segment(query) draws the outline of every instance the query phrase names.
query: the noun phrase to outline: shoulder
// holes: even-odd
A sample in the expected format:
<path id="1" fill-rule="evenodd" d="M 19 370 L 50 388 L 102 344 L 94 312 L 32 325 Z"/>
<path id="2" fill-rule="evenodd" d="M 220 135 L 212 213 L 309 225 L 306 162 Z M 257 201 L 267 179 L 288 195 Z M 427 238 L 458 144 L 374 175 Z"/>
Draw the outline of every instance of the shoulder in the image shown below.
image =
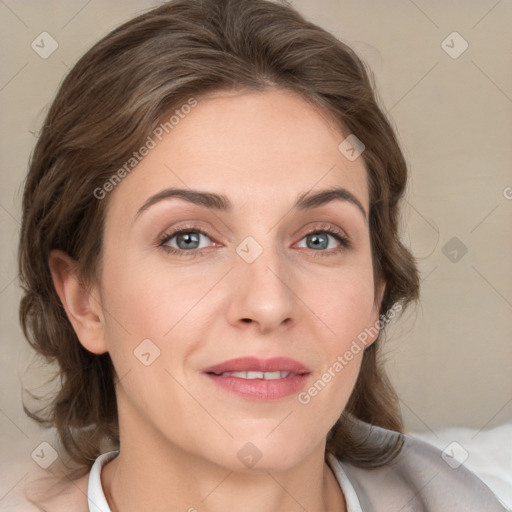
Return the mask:
<path id="1" fill-rule="evenodd" d="M 453 454 L 441 452 L 438 448 L 416 438 L 377 427 L 369 427 L 371 431 L 368 442 L 377 442 L 390 436 L 402 436 L 404 442 L 399 454 L 388 464 L 373 469 L 362 469 L 342 461 L 338 461 L 350 480 L 358 496 L 363 510 L 369 512 L 399 510 L 410 512 L 432 512 L 442 510 L 446 512 L 503 512 L 507 510 L 481 480 L 464 466 L 453 458 Z"/>
<path id="2" fill-rule="evenodd" d="M 6 511 L 13 512 L 89 512 L 87 494 L 87 490 L 89 477 L 89 473 L 73 480 L 62 477 L 56 477 L 50 474 L 40 472 L 36 472 L 28 475 L 24 482 L 17 487 L 10 495 Z"/>

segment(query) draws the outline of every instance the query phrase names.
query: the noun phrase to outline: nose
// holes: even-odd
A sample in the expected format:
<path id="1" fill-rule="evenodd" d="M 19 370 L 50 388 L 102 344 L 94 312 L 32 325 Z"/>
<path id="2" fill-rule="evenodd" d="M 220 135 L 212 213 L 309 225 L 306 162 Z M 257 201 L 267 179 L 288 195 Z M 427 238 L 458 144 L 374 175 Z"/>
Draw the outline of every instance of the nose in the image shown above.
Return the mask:
<path id="1" fill-rule="evenodd" d="M 228 323 L 242 329 L 257 329 L 260 334 L 265 334 L 283 328 L 288 328 L 298 320 L 298 298 L 293 289 L 293 281 L 291 269 L 286 266 L 283 255 L 278 254 L 278 251 L 265 248 L 262 253 L 251 262 L 242 256 L 237 255 L 235 267 L 230 274 L 229 304 L 227 310 Z"/>

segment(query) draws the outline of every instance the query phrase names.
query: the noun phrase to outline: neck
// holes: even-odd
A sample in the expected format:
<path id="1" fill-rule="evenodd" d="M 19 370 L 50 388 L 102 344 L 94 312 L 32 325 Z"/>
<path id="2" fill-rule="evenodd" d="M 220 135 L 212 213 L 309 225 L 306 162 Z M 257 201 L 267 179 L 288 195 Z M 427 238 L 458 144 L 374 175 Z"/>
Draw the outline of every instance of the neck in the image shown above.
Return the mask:
<path id="1" fill-rule="evenodd" d="M 231 509 L 239 509 L 249 512 L 302 512 L 307 509 L 322 512 L 335 511 L 346 511 L 345 501 L 337 480 L 324 459 L 325 441 L 317 446 L 298 465 L 279 471 L 253 469 L 244 471 L 234 471 L 181 448 L 153 431 L 145 422 L 135 422 L 130 418 L 130 430 L 124 429 L 120 418 L 121 449 L 119 455 L 104 466 L 101 476 L 103 489 L 112 512 L 128 512 L 144 510 L 162 511 L 177 510 L 192 512 L 219 512 Z"/>

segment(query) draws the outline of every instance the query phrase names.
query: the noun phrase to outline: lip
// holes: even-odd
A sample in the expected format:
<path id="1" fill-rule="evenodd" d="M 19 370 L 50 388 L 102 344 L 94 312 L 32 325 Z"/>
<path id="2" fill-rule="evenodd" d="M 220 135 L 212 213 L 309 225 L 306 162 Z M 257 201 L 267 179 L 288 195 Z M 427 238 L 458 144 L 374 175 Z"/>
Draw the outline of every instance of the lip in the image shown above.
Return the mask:
<path id="1" fill-rule="evenodd" d="M 204 373 L 219 373 L 239 371 L 250 371 L 271 372 L 278 371 L 289 372 L 300 375 L 310 372 L 309 368 L 303 364 L 293 359 L 286 357 L 276 357 L 264 359 L 253 356 L 232 359 L 210 367 L 203 369 Z"/>
<path id="2" fill-rule="evenodd" d="M 277 357 L 266 359 L 255 357 L 243 357 L 223 362 L 204 369 L 203 373 L 214 383 L 225 390 L 247 399 L 262 401 L 268 401 L 277 400 L 298 393 L 305 385 L 311 372 L 308 367 L 297 361 L 286 357 Z M 292 373 L 293 375 L 282 378 L 270 380 L 260 379 L 246 379 L 234 376 L 224 376 L 219 374 L 227 372 L 240 372 L 242 371 L 274 372 L 279 371 Z"/>

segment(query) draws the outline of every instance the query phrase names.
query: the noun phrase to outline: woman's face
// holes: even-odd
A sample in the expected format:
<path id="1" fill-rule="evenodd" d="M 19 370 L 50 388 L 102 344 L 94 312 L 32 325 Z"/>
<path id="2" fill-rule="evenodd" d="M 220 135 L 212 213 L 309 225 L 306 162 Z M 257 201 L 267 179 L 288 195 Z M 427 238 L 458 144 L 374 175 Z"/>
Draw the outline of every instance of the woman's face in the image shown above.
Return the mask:
<path id="1" fill-rule="evenodd" d="M 117 389 L 122 439 L 139 440 L 164 449 L 170 446 L 236 471 L 258 459 L 257 468 L 278 470 L 293 466 L 324 444 L 326 436 L 345 406 L 358 376 L 363 350 L 344 358 L 359 334 L 378 320 L 378 298 L 374 294 L 368 213 L 370 206 L 363 158 L 348 160 L 338 148 L 345 136 L 331 126 L 321 114 L 292 92 L 274 90 L 262 93 L 222 92 L 201 100 L 160 140 L 139 165 L 109 194 L 100 285 L 104 342 L 120 379 Z M 347 191 L 333 200 L 297 206 L 316 194 L 336 186 Z M 195 201 L 172 193 L 172 189 L 182 189 Z M 206 199 L 200 194 L 221 196 L 223 201 Z M 259 373 L 225 375 L 239 370 Z M 230 360 L 252 357 L 248 362 Z"/>

